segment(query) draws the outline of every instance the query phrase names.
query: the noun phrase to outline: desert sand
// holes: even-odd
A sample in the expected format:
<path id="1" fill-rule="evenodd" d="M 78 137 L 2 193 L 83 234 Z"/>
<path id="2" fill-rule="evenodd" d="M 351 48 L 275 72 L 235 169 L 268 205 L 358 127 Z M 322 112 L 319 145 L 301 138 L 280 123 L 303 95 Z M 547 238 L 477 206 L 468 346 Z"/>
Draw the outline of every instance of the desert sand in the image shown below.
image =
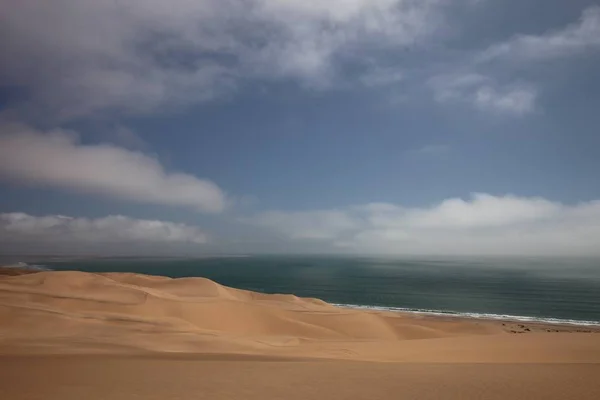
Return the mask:
<path id="1" fill-rule="evenodd" d="M 338 308 L 317 299 L 298 298 L 292 295 L 268 295 L 225 287 L 204 278 L 177 279 L 122 273 L 42 272 L 0 277 L 0 399 L 127 399 L 134 398 L 167 399 L 289 399 L 314 398 L 365 399 L 428 398 L 492 398 L 599 399 L 600 391 L 600 330 L 592 327 L 549 325 L 517 322 L 433 317 L 413 314 L 377 312 Z"/>

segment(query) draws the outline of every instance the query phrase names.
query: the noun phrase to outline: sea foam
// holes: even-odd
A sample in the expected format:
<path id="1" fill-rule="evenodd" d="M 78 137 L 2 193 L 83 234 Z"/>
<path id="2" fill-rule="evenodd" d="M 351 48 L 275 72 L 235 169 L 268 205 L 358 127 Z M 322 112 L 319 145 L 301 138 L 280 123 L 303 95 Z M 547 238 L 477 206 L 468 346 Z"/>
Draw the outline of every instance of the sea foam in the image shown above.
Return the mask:
<path id="1" fill-rule="evenodd" d="M 600 326 L 600 321 L 579 320 L 541 317 L 524 316 L 501 314 L 483 313 L 461 312 L 445 310 L 414 309 L 408 308 L 364 305 L 348 304 L 334 304 L 331 304 L 338 307 L 357 309 L 381 311 L 399 312 L 428 315 L 462 318 L 468 318 L 494 320 L 516 321 L 527 322 L 563 325 L 590 326 Z"/>

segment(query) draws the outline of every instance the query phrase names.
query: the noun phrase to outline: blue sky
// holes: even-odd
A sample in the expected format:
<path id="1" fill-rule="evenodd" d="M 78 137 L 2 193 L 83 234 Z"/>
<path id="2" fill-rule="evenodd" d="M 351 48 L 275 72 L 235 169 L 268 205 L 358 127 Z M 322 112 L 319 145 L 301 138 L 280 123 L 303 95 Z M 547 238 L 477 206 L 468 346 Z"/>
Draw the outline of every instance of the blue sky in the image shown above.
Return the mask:
<path id="1" fill-rule="evenodd" d="M 159 1 L 22 1 L 1 0 L 0 39 L 5 61 L 0 67 L 0 235 L 3 252 L 90 252 L 152 254 L 274 253 L 463 254 L 598 254 L 600 235 L 600 187 L 598 183 L 600 135 L 600 6 L 591 1 L 395 0 L 276 1 L 173 1 L 169 8 Z"/>

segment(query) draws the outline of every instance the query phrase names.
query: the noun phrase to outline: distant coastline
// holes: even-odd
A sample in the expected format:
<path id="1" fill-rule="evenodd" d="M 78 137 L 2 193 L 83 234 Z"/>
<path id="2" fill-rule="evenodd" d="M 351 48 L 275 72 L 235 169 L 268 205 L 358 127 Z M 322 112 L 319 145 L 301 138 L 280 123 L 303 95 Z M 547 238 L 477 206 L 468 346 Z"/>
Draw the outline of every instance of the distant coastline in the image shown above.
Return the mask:
<path id="1" fill-rule="evenodd" d="M 591 327 L 600 327 L 600 321 L 594 321 L 566 319 L 542 317 L 535 317 L 511 315 L 484 313 L 478 313 L 460 312 L 441 310 L 433 310 L 413 309 L 393 307 L 347 304 L 334 304 L 331 305 L 343 308 L 388 312 L 392 312 L 412 314 L 435 317 L 443 317 L 459 319 L 470 319 L 494 321 L 520 322 L 556 325 Z"/>
<path id="2" fill-rule="evenodd" d="M 438 318 L 464 319 L 469 320 L 516 322 L 546 325 L 600 328 L 600 321 L 566 319 L 546 317 L 537 317 L 486 313 L 462 312 L 445 310 L 415 309 L 399 307 L 390 307 L 374 305 L 331 303 L 330 304 L 336 307 L 357 310 L 363 310 L 369 312 L 386 312 L 427 317 Z M 32 265 L 21 262 L 15 264 L 0 266 L 0 276 L 14 276 L 23 275 L 52 270 L 42 265 Z M 291 293 L 285 293 L 289 295 L 294 295 Z M 167 278 L 162 276 L 155 277 Z"/>

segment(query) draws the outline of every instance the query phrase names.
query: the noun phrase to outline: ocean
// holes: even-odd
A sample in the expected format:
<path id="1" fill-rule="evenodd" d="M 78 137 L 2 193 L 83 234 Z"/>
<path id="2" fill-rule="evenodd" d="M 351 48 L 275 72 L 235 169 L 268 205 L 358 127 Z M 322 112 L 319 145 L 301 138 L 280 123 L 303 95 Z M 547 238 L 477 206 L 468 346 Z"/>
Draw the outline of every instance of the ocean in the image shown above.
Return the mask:
<path id="1" fill-rule="evenodd" d="M 241 257 L 212 257 L 193 259 L 164 258 L 36 259 L 35 264 L 54 270 L 77 270 L 91 272 L 128 272 L 179 277 L 205 277 L 227 286 L 267 293 L 290 293 L 304 297 L 315 297 L 340 306 L 476 317 L 585 324 L 600 324 L 600 259 L 568 258 L 519 258 L 515 257 L 447 258 L 404 258 L 285 256 L 247 256 Z"/>

